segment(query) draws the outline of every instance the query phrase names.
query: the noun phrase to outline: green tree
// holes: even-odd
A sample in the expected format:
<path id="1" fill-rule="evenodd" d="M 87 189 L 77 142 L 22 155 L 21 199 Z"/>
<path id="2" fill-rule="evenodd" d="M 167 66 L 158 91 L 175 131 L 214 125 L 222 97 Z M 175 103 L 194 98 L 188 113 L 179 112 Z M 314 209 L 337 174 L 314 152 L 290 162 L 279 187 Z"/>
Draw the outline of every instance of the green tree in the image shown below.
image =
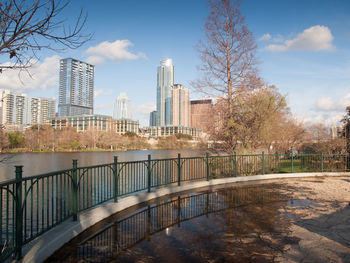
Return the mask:
<path id="1" fill-rule="evenodd" d="M 24 139 L 23 135 L 19 132 L 8 132 L 8 137 L 10 144 L 10 148 L 16 148 L 21 146 L 24 141 Z"/>
<path id="2" fill-rule="evenodd" d="M 216 119 L 213 125 L 215 128 L 212 138 L 221 143 L 216 146 L 228 152 L 233 153 L 239 146 L 245 150 L 254 152 L 259 147 L 268 147 L 272 144 L 274 131 L 278 126 L 278 122 L 289 112 L 286 103 L 285 97 L 280 94 L 274 86 L 251 90 L 242 90 L 235 95 L 230 105 L 223 99 L 216 104 Z M 228 107 L 232 108 L 229 111 Z"/>

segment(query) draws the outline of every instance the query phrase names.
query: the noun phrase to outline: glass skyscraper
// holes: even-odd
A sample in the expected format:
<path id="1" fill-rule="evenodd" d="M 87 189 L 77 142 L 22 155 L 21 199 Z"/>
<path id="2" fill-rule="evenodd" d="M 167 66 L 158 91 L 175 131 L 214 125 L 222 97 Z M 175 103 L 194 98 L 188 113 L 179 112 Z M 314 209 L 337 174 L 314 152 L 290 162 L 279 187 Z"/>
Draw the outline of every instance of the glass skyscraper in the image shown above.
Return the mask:
<path id="1" fill-rule="evenodd" d="M 131 105 L 130 101 L 127 96 L 126 93 L 121 93 L 118 97 L 114 105 L 114 109 L 113 116 L 114 119 L 130 119 L 132 118 L 131 109 Z"/>
<path id="2" fill-rule="evenodd" d="M 172 125 L 172 118 L 171 97 L 171 90 L 174 83 L 174 67 L 172 63 L 172 59 L 166 59 L 160 61 L 160 65 L 157 71 L 157 126 L 167 126 Z"/>
<path id="3" fill-rule="evenodd" d="M 60 60 L 59 92 L 58 116 L 74 116 L 87 114 L 89 115 L 93 114 L 93 101 L 94 79 L 94 66 L 84 62 L 79 61 L 71 58 L 68 58 Z"/>

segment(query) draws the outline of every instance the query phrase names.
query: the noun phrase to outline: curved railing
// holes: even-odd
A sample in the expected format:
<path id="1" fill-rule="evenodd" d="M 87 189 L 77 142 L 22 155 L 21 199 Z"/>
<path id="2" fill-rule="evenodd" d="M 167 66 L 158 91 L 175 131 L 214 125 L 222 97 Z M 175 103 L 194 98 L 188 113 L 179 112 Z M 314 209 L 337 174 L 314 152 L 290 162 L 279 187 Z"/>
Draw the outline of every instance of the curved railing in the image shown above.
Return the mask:
<path id="1" fill-rule="evenodd" d="M 179 153 L 177 158 L 152 160 L 150 154 L 147 160 L 124 162 L 119 162 L 116 156 L 113 163 L 83 167 L 78 167 L 77 160 L 73 160 L 73 168 L 30 177 L 22 177 L 22 166 L 16 166 L 16 178 L 0 184 L 0 206 L 1 216 L 0 220 L 1 254 L 1 262 L 13 253 L 16 259 L 21 258 L 22 246 L 57 225 L 70 218 L 77 220 L 78 213 L 111 200 L 117 202 L 118 198 L 143 191 L 151 192 L 152 189 L 163 186 L 175 184 L 180 185 L 184 182 L 239 176 L 247 176 L 259 174 L 307 172 L 341 172 L 350 171 L 350 159 L 348 155 L 330 154 L 288 155 L 268 154 L 263 153 L 254 155 L 243 155 L 215 156 L 190 157 L 182 158 Z"/>

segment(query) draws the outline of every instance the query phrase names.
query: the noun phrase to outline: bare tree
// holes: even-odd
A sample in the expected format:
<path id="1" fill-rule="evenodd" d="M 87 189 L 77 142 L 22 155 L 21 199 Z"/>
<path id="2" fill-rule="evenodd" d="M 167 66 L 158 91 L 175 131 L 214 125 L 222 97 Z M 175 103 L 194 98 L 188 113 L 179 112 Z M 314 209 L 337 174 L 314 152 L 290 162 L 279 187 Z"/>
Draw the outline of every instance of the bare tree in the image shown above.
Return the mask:
<path id="1" fill-rule="evenodd" d="M 268 148 L 272 150 L 277 153 L 288 153 L 294 150 L 298 150 L 305 141 L 306 133 L 305 125 L 301 122 L 299 122 L 291 116 L 287 114 L 278 119 L 277 123 L 275 123 L 271 133 L 270 132 L 269 144 L 267 144 Z"/>
<path id="2" fill-rule="evenodd" d="M 0 65 L 0 71 L 6 68 L 27 68 L 38 58 L 37 51 L 44 49 L 59 50 L 63 50 L 67 48 L 78 48 L 91 38 L 91 34 L 82 35 L 82 31 L 86 21 L 87 17 L 81 10 L 73 26 L 69 26 L 64 20 L 60 20 L 59 17 L 66 8 L 69 2 L 65 0 L 35 0 L 31 1 L 23 0 L 5 0 L 0 2 L 0 55 L 8 54 L 10 59 L 14 59 L 12 64 Z"/>
<path id="3" fill-rule="evenodd" d="M 245 87 L 253 87 L 260 82 L 257 76 L 254 66 L 256 62 L 254 53 L 256 49 L 255 41 L 251 33 L 244 23 L 244 18 L 239 9 L 240 1 L 232 0 L 209 0 L 208 5 L 210 13 L 205 24 L 206 40 L 200 42 L 197 48 L 199 53 L 202 65 L 197 68 L 203 73 L 202 78 L 192 83 L 195 88 L 208 94 L 213 94 L 225 97 L 229 106 L 231 104 L 235 89 Z"/>
<path id="4" fill-rule="evenodd" d="M 342 133 L 344 138 L 345 138 L 346 144 L 346 150 L 349 155 L 350 155 L 350 106 L 347 106 L 346 109 L 346 113 L 341 121 L 343 124 L 343 129 Z M 350 161 L 348 161 L 348 168 L 350 168 Z"/>

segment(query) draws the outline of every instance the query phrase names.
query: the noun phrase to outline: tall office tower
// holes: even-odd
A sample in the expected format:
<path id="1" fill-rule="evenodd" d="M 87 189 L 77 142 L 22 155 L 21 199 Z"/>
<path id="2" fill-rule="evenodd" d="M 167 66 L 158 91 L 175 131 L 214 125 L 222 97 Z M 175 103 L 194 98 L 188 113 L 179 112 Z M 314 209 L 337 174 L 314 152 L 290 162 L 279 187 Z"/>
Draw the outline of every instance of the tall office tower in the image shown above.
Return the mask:
<path id="1" fill-rule="evenodd" d="M 58 111 L 59 116 L 74 116 L 87 114 L 89 115 L 93 114 L 93 101 L 94 79 L 94 66 L 71 58 L 68 58 L 60 60 L 59 94 L 59 98 Z"/>
<path id="2" fill-rule="evenodd" d="M 175 84 L 172 89 L 172 104 L 172 125 L 177 126 L 181 126 L 190 127 L 190 101 L 189 90 L 182 85 L 180 84 Z"/>
<path id="3" fill-rule="evenodd" d="M 116 119 L 130 119 L 132 118 L 131 109 L 131 105 L 130 101 L 127 96 L 126 93 L 121 93 L 115 102 L 114 107 L 113 118 Z"/>
<path id="4" fill-rule="evenodd" d="M 149 126 L 157 126 L 157 111 L 154 111 L 150 112 L 150 119 Z"/>
<path id="5" fill-rule="evenodd" d="M 174 67 L 172 64 L 172 59 L 166 59 L 160 61 L 160 65 L 157 70 L 157 126 L 167 126 L 172 125 L 171 114 L 171 89 L 174 83 Z"/>
<path id="6" fill-rule="evenodd" d="M 210 130 L 213 124 L 213 120 L 214 112 L 213 106 L 212 99 L 200 99 L 196 100 L 191 100 L 191 127 L 196 128 L 200 128 L 203 132 L 207 133 L 211 131 Z"/>

